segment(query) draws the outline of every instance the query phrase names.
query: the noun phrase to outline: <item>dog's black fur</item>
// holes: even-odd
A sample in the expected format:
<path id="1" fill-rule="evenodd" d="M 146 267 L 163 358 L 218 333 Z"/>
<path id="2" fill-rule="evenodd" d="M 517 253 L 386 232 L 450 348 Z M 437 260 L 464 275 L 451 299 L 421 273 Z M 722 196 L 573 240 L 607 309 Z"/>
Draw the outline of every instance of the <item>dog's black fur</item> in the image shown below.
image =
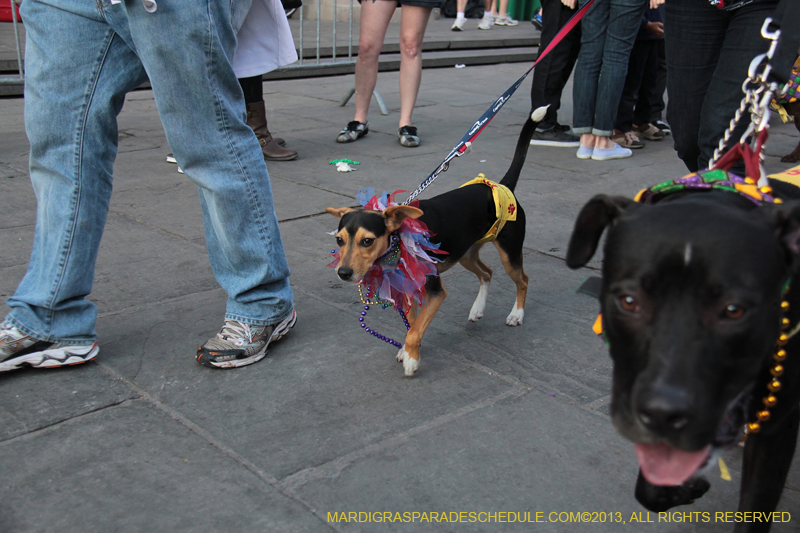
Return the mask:
<path id="1" fill-rule="evenodd" d="M 430 254 L 445 260 L 437 265 L 439 275 L 458 262 L 477 275 L 482 288 L 470 314 L 471 321 L 482 318 L 485 299 L 485 286 L 491 279 L 493 271 L 478 258 L 481 245 L 475 245 L 491 228 L 497 220 L 492 190 L 484 184 L 471 184 L 419 202 L 419 209 L 407 206 L 390 207 L 383 212 L 349 208 L 327 209 L 329 213 L 340 217 L 337 238 L 341 260 L 336 272 L 341 280 L 358 282 L 376 260 L 388 250 L 388 237 L 408 216 L 418 218 L 427 225 L 432 235 L 431 241 L 438 244 L 447 255 Z M 499 251 L 506 271 L 517 285 L 517 297 L 514 308 L 506 321 L 508 325 L 516 326 L 522 323 L 528 278 L 523 269 L 522 250 L 525 233 L 525 213 L 518 201 L 516 221 L 507 221 L 494 243 Z M 426 304 L 420 309 L 413 308 L 409 316 L 413 324 L 397 357 L 404 365 L 406 375 L 413 375 L 417 370 L 419 358 L 419 344 L 426 329 L 447 294 L 439 276 L 428 278 L 425 284 Z M 499 183 L 514 191 L 524 164 L 531 138 L 538 123 L 529 116 L 522 128 L 511 165 Z"/>
<path id="2" fill-rule="evenodd" d="M 659 443 L 688 452 L 734 445 L 746 421 L 753 421 L 767 391 L 777 338 L 781 331 L 781 301 L 785 298 L 792 305 L 787 315 L 793 328 L 800 319 L 800 277 L 797 272 L 800 253 L 800 202 L 758 206 L 735 193 L 713 191 L 676 193 L 653 205 L 642 205 L 623 197 L 596 196 L 582 208 L 569 243 L 567 265 L 579 269 L 592 258 L 605 227 L 608 231 L 604 252 L 602 291 L 600 295 L 603 320 L 613 362 L 612 417 L 615 427 L 625 437 L 644 446 Z M 784 347 L 788 353 L 777 404 L 758 433 L 750 434 L 745 445 L 739 511 L 773 512 L 777 506 L 795 450 L 800 419 L 800 342 L 796 336 Z M 648 510 L 661 511 L 692 502 L 710 487 L 698 471 L 681 486 L 654 486 L 640 472 L 635 496 Z M 735 532 L 767 532 L 772 523 L 738 523 Z M 779 194 L 799 196 L 795 187 L 777 182 L 772 185 Z M 790 278 L 791 290 L 782 298 L 782 286 Z"/>

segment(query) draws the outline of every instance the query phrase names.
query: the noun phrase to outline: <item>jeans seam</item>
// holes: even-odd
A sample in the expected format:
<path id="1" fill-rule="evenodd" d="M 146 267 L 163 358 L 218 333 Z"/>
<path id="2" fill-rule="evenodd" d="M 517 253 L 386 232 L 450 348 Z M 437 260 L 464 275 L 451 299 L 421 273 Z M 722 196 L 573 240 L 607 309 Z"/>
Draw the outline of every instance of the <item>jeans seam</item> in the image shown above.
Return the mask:
<path id="1" fill-rule="evenodd" d="M 67 270 L 66 266 L 73 246 L 73 240 L 76 230 L 83 186 L 82 179 L 83 172 L 82 157 L 84 139 L 89 111 L 97 86 L 100 71 L 104 63 L 113 40 L 114 32 L 109 29 L 109 38 L 104 49 L 98 58 L 95 69 L 92 75 L 92 82 L 89 89 L 85 95 L 80 125 L 76 134 L 75 142 L 77 149 L 75 156 L 76 165 L 75 186 L 72 201 L 71 225 L 63 244 L 58 266 L 59 272 L 48 301 L 48 328 L 52 327 L 54 313 L 53 308 Z"/>
<path id="2" fill-rule="evenodd" d="M 223 102 L 224 100 L 219 92 L 219 87 L 215 85 L 215 105 L 217 106 L 220 125 L 233 157 L 236 161 L 245 186 L 248 194 L 249 207 L 257 223 L 257 233 L 264 246 L 271 247 L 273 243 L 264 230 L 265 226 L 265 222 L 263 218 L 261 202 L 256 190 L 253 186 L 252 180 L 250 174 L 242 163 L 241 159 L 226 123 Z M 209 71 L 214 72 L 217 58 L 213 47 L 214 31 L 208 31 L 209 39 L 207 45 L 207 54 L 209 58 Z M 212 24 L 212 14 L 209 7 L 209 24 Z"/>

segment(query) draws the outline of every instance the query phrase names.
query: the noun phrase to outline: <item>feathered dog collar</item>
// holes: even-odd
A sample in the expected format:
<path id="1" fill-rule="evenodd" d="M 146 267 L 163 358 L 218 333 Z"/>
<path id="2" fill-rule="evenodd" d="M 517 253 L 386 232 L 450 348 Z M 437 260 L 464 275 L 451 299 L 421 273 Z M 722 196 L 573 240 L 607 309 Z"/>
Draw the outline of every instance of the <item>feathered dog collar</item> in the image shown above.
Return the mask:
<path id="1" fill-rule="evenodd" d="M 447 254 L 447 252 L 439 250 L 439 244 L 433 244 L 430 240 L 431 234 L 424 222 L 409 217 L 404 220 L 398 230 L 390 235 L 388 251 L 377 260 L 364 276 L 362 282 L 368 288 L 368 297 L 385 300 L 404 312 L 408 312 L 413 303 L 424 304 L 426 277 L 439 275 L 435 264 L 444 261 L 429 254 Z M 366 209 L 383 212 L 387 207 L 398 205 L 394 198 L 397 193 L 408 192 L 399 190 L 389 195 L 386 191 L 378 198 L 373 187 L 358 192 L 356 199 Z M 339 249 L 330 252 L 334 259 L 327 267 L 337 267 L 340 261 Z M 411 205 L 418 208 L 418 202 L 414 201 Z"/>

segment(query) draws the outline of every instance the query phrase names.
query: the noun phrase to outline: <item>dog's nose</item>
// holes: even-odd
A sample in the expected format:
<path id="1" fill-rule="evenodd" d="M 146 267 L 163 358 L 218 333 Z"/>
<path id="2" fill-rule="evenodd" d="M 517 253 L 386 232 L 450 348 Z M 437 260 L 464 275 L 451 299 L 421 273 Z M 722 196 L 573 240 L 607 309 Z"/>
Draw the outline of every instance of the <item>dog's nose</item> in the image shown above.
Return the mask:
<path id="1" fill-rule="evenodd" d="M 686 394 L 676 389 L 662 389 L 653 391 L 640 399 L 637 411 L 637 415 L 642 424 L 651 430 L 665 432 L 679 431 L 687 426 L 690 420 L 690 409 Z"/>
<path id="2" fill-rule="evenodd" d="M 340 279 L 344 281 L 347 281 L 351 279 L 353 275 L 353 271 L 351 268 L 347 267 L 341 267 L 337 270 L 337 274 Z"/>

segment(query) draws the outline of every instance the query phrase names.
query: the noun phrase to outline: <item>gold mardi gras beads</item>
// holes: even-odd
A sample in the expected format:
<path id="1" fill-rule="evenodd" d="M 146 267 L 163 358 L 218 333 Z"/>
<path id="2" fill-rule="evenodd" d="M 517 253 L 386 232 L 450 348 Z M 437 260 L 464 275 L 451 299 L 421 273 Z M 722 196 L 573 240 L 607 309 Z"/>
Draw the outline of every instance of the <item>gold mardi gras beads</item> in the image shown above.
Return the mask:
<path id="1" fill-rule="evenodd" d="M 770 369 L 770 373 L 772 378 L 767 385 L 770 394 L 762 398 L 762 402 L 765 408 L 756 412 L 756 421 L 751 422 L 746 425 L 746 433 L 751 434 L 759 433 L 761 427 L 759 423 L 768 421 L 771 416 L 769 409 L 777 405 L 778 399 L 774 394 L 781 390 L 781 383 L 777 378 L 783 375 L 785 368 L 781 363 L 787 358 L 787 352 L 782 347 L 788 343 L 790 337 L 787 333 L 781 332 L 776 342 L 777 346 L 773 354 L 773 359 L 776 363 Z M 785 316 L 781 318 L 781 330 L 786 331 L 790 325 L 790 319 Z M 789 311 L 790 305 L 787 300 L 783 300 L 780 305 L 782 312 L 785 313 Z M 764 191 L 766 187 L 761 189 L 761 192 L 768 194 L 772 191 Z M 784 295 L 788 290 L 788 283 L 784 288 Z"/>

